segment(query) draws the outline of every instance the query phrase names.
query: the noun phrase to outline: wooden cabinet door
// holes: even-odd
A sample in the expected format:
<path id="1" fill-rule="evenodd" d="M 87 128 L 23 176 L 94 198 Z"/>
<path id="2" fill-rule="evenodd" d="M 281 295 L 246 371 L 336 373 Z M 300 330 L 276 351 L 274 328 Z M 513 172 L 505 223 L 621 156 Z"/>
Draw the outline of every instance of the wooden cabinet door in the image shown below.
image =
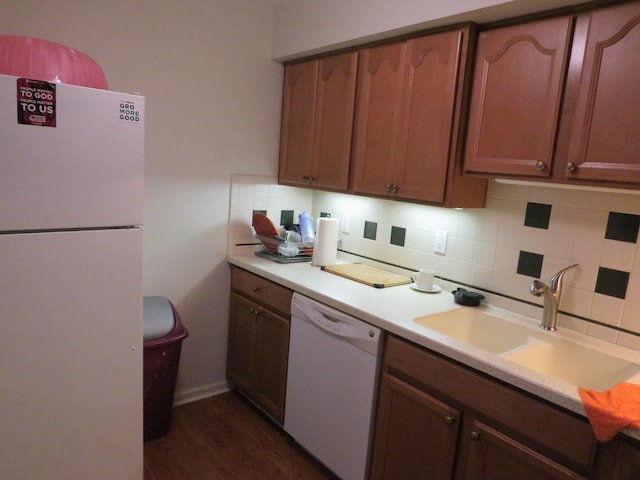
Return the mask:
<path id="1" fill-rule="evenodd" d="M 349 174 L 357 66 L 357 52 L 350 52 L 319 59 L 285 66 L 281 131 L 279 171 L 279 182 L 285 184 L 307 186 L 337 190 L 348 190 Z"/>
<path id="2" fill-rule="evenodd" d="M 404 480 L 450 480 L 453 472 L 456 452 L 456 442 L 461 421 L 460 412 L 453 408 L 395 377 L 384 372 L 381 380 L 374 446 L 372 458 L 371 479 Z"/>
<path id="3" fill-rule="evenodd" d="M 314 187 L 342 190 L 346 191 L 349 185 L 349 168 L 350 164 L 357 67 L 357 51 L 328 57 L 320 59 L 317 86 L 317 102 L 315 114 L 315 124 L 313 157 L 309 182 Z"/>
<path id="4" fill-rule="evenodd" d="M 230 306 L 227 363 L 227 378 L 241 390 L 252 398 L 268 413 L 281 423 L 284 421 L 284 410 L 286 387 L 289 340 L 290 320 L 232 291 L 230 298 Z M 251 294 L 260 297 L 265 293 L 277 294 L 274 299 L 291 298 L 290 291 L 245 271 L 233 268 L 232 287 L 242 290 L 252 286 Z"/>
<path id="5" fill-rule="evenodd" d="M 598 451 L 598 461 L 596 465 L 595 474 L 591 476 L 595 480 L 640 480 L 640 448 L 635 444 L 631 445 L 624 440 L 622 436 L 618 436 L 611 441 L 600 445 Z"/>
<path id="6" fill-rule="evenodd" d="M 366 49 L 360 54 L 353 154 L 352 190 L 357 193 L 440 204 L 452 207 L 483 207 L 487 181 L 462 177 L 459 131 L 462 93 L 466 69 L 466 53 L 471 29 L 465 28 Z"/>
<path id="7" fill-rule="evenodd" d="M 464 166 L 465 171 L 509 175 L 540 177 L 550 177 L 558 123 L 572 19 L 564 17 L 483 32 L 479 36 L 476 56 Z"/>
<path id="8" fill-rule="evenodd" d="M 584 480 L 585 478 L 530 449 L 498 431 L 475 420 L 468 439 L 464 440 L 470 443 L 469 454 L 467 459 L 465 480 Z"/>
<path id="9" fill-rule="evenodd" d="M 319 61 L 315 60 L 285 66 L 283 91 L 280 148 L 279 173 L 279 181 L 286 184 L 303 185 L 307 184 L 306 177 L 310 175 L 312 162 L 313 148 L 314 122 Z"/>
<path id="10" fill-rule="evenodd" d="M 596 11 L 578 19 L 574 51 L 579 55 L 584 51 L 577 94 L 565 175 L 568 179 L 602 180 L 613 182 L 640 183 L 640 65 L 640 1 L 620 6 Z"/>
<path id="11" fill-rule="evenodd" d="M 253 392 L 256 337 L 256 322 L 254 313 L 255 304 L 235 293 L 231 293 L 230 301 L 227 364 L 227 376 L 229 380 L 236 384 L 238 388 L 248 393 Z"/>
<path id="12" fill-rule="evenodd" d="M 358 70 L 358 88 L 356 106 L 355 135 L 353 165 L 353 190 L 357 193 L 380 195 L 388 194 L 398 147 L 397 140 L 400 121 L 400 113 L 405 71 L 407 43 L 401 42 L 366 49 L 361 52 Z"/>
<path id="13" fill-rule="evenodd" d="M 396 195 L 403 198 L 440 202 L 444 200 L 452 138 L 452 130 L 458 79 L 458 68 L 462 36 L 462 31 L 451 31 L 419 38 L 408 41 L 402 100 L 397 144 L 396 159 L 390 159 L 394 166 L 391 183 L 397 186 Z"/>
<path id="14" fill-rule="evenodd" d="M 254 387 L 255 397 L 265 410 L 282 423 L 284 419 L 284 414 L 288 357 L 290 321 L 265 309 L 258 308 L 256 313 L 257 327 L 255 358 L 255 382 Z"/>

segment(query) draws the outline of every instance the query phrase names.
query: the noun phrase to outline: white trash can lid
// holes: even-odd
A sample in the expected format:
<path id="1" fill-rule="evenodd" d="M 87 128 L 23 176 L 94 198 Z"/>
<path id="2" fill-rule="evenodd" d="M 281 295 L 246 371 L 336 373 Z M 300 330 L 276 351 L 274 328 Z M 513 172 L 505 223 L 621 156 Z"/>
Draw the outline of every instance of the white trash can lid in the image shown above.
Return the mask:
<path id="1" fill-rule="evenodd" d="M 175 321 L 171 304 L 167 298 L 159 296 L 149 296 L 143 298 L 143 320 L 144 324 L 143 331 L 143 338 L 145 342 L 158 339 L 164 337 L 170 333 L 174 327 Z"/>

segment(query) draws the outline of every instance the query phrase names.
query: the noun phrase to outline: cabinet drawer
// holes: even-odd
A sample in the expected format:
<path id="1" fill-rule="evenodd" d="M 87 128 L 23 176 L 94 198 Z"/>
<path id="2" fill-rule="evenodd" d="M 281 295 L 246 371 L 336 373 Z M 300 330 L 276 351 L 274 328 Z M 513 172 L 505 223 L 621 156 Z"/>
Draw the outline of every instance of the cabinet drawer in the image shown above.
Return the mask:
<path id="1" fill-rule="evenodd" d="M 439 356 L 423 348 L 390 335 L 387 342 L 384 361 L 385 370 L 425 390 L 446 402 L 471 409 L 509 432 L 513 437 L 553 459 L 579 472 L 587 471 L 592 465 L 597 443 L 589 425 L 586 420 L 576 417 L 542 401 Z"/>
<path id="2" fill-rule="evenodd" d="M 291 305 L 292 291 L 268 280 L 249 272 L 236 267 L 232 267 L 231 287 L 238 292 L 255 301 L 261 304 L 269 307 L 279 312 L 288 318 L 291 312 L 290 303 Z"/>

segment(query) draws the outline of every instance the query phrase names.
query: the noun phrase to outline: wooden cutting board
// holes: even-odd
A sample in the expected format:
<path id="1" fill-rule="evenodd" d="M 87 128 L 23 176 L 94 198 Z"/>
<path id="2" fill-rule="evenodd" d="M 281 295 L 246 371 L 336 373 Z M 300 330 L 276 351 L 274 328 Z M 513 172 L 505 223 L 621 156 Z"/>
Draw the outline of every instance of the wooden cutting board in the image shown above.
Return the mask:
<path id="1" fill-rule="evenodd" d="M 341 264 L 322 267 L 325 271 L 378 288 L 381 288 L 412 283 L 412 278 L 390 272 L 374 267 L 357 263 L 349 263 L 347 264 Z"/>

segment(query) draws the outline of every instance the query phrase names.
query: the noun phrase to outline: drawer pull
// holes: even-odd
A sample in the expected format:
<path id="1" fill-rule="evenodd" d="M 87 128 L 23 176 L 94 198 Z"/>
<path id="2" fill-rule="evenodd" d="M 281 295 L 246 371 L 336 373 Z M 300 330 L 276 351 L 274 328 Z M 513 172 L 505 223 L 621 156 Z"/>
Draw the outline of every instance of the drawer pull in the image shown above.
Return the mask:
<path id="1" fill-rule="evenodd" d="M 452 425 L 455 423 L 456 419 L 455 417 L 451 415 L 448 415 L 444 417 L 444 422 L 448 425 Z"/>
<path id="2" fill-rule="evenodd" d="M 470 437 L 472 441 L 479 441 L 480 439 L 480 433 L 477 431 L 473 431 L 470 433 Z"/>
<path id="3" fill-rule="evenodd" d="M 261 290 L 261 288 L 257 286 L 256 287 L 252 287 L 254 288 L 252 289 L 254 293 L 259 293 Z"/>
<path id="4" fill-rule="evenodd" d="M 540 161 L 539 160 L 536 164 L 536 168 L 541 171 L 545 170 L 546 166 L 544 162 Z"/>

